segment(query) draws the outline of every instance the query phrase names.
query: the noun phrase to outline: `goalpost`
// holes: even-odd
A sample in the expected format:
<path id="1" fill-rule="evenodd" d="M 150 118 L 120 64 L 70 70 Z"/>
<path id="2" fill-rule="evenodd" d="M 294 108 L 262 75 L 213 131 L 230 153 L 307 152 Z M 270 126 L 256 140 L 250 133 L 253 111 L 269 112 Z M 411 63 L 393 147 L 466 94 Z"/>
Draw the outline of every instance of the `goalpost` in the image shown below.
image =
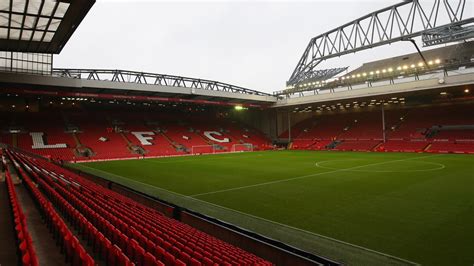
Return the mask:
<path id="1" fill-rule="evenodd" d="M 191 154 L 211 154 L 215 153 L 215 145 L 196 145 L 191 147 Z"/>
<path id="2" fill-rule="evenodd" d="M 253 151 L 253 144 L 249 143 L 245 143 L 243 144 L 233 144 L 232 147 L 231 151 L 234 152 L 249 152 Z"/>

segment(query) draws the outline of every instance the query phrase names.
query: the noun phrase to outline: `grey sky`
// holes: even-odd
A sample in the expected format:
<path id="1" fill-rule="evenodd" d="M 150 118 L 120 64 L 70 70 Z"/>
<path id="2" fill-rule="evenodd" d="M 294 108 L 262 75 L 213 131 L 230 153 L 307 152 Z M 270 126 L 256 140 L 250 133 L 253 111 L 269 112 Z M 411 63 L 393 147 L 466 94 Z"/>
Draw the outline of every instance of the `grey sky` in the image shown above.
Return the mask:
<path id="1" fill-rule="evenodd" d="M 365 14 L 398 2 L 397 0 L 295 1 L 211 1 L 204 2 L 192 1 L 112 1 L 98 0 L 63 50 L 61 54 L 55 57 L 55 67 L 102 68 L 134 70 L 212 79 L 267 92 L 283 89 L 292 71 L 303 52 L 310 38 L 341 25 Z M 348 66 L 357 67 L 364 62 L 415 51 L 411 44 L 404 42 L 388 47 L 376 49 L 350 56 L 328 60 L 322 67 Z M 468 16 L 472 17 L 472 0 L 468 0 Z"/>

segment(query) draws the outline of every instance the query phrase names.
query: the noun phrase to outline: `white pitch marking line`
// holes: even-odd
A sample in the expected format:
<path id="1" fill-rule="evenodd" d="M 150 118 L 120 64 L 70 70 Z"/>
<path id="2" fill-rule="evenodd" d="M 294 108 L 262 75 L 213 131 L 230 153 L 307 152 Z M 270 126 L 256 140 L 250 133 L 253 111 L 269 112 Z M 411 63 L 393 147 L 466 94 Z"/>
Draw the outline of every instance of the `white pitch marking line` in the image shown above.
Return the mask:
<path id="1" fill-rule="evenodd" d="M 215 194 L 225 192 L 238 190 L 255 187 L 268 185 L 280 183 L 285 182 L 317 176 L 334 173 L 338 172 L 349 171 L 360 168 L 371 166 L 379 165 L 396 162 L 417 159 L 440 156 L 444 154 L 438 154 L 436 155 L 432 155 L 426 156 L 416 157 L 405 159 L 394 160 L 377 163 L 370 164 L 353 167 L 320 173 L 317 173 L 308 175 L 273 181 L 267 182 L 244 186 L 226 189 L 219 190 L 191 195 L 188 197 L 197 197 L 205 195 Z"/>

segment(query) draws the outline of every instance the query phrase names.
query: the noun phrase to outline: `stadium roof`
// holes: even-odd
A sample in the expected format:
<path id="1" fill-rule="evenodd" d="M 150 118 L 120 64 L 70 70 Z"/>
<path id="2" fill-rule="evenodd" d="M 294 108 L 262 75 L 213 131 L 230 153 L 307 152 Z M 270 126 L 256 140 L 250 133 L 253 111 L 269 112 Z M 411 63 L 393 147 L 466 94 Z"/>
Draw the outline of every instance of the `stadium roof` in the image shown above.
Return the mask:
<path id="1" fill-rule="evenodd" d="M 5 87 L 1 92 L 6 92 L 11 88 L 16 89 L 9 92 L 20 94 L 24 92 L 28 94 L 57 95 L 65 97 L 86 97 L 93 98 L 108 97 L 123 100 L 181 102 L 224 105 L 245 104 L 254 107 L 267 106 L 276 102 L 277 98 L 273 95 L 228 84 L 210 80 L 190 78 L 186 77 L 139 72 L 119 70 L 55 69 L 52 76 L 48 75 L 36 75 L 17 73 L 13 75 L 9 73 L 0 73 L 0 84 Z"/>
<path id="2" fill-rule="evenodd" d="M 0 50 L 7 51 L 45 53 L 59 53 L 95 2 L 95 0 L 82 0 L 78 1 L 70 0 L 4 0 L 0 2 Z"/>

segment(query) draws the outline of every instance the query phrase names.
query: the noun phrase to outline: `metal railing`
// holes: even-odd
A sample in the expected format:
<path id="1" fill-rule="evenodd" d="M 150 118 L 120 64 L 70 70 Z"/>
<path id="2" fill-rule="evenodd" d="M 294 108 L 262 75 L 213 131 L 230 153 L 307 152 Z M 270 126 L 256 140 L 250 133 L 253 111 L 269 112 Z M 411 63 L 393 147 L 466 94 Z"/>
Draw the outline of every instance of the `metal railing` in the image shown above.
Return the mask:
<path id="1" fill-rule="evenodd" d="M 91 80 L 107 81 L 116 82 L 141 84 L 156 85 L 187 88 L 208 90 L 237 93 L 265 96 L 273 96 L 270 94 L 221 82 L 204 79 L 194 78 L 179 76 L 144 72 L 123 70 L 99 69 L 80 69 L 58 68 L 54 68 L 52 72 L 53 76 Z"/>

